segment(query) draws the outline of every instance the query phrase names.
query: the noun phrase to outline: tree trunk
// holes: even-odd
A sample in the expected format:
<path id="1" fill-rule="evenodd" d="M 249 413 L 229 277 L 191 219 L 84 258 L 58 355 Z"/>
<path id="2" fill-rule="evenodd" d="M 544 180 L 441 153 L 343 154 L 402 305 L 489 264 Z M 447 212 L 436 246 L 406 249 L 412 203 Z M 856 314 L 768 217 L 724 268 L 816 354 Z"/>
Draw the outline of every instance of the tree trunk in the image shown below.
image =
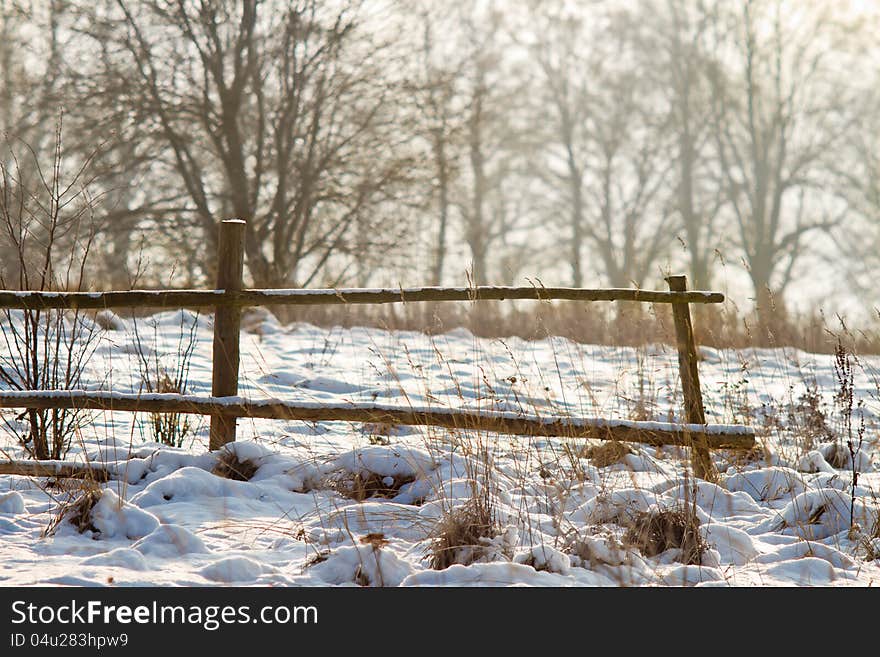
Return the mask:
<path id="1" fill-rule="evenodd" d="M 760 346 L 772 346 L 777 345 L 785 332 L 787 319 L 780 291 L 774 291 L 770 285 L 771 269 L 766 263 L 757 263 L 753 262 L 750 273 L 755 295 L 755 308 L 758 322 L 757 329 L 757 341 Z"/>
<path id="2" fill-rule="evenodd" d="M 486 272 L 487 266 L 487 247 L 481 235 L 473 237 L 470 245 L 472 260 L 472 272 L 473 284 L 480 286 L 481 285 L 489 285 Z"/>
<path id="3" fill-rule="evenodd" d="M 446 156 L 444 136 L 439 134 L 435 139 L 435 154 L 437 166 L 438 184 L 439 223 L 432 275 L 432 284 L 438 286 L 442 284 L 443 270 L 446 253 L 446 236 L 450 203 L 449 198 L 449 168 Z"/>
<path id="4" fill-rule="evenodd" d="M 583 287 L 582 255 L 584 236 L 584 217 L 582 179 L 579 169 L 575 161 L 574 152 L 569 142 L 568 151 L 569 185 L 572 197 L 571 234 L 571 249 L 572 285 L 576 287 Z M 570 139 L 568 130 L 565 137 Z"/>
<path id="5" fill-rule="evenodd" d="M 472 203 L 468 233 L 468 244 L 471 251 L 472 261 L 472 278 L 475 285 L 486 285 L 487 228 L 485 224 L 485 212 L 484 208 L 487 186 L 483 148 L 482 127 L 482 96 L 477 96 L 470 123 L 470 159 L 474 180 Z M 476 93 L 483 93 L 482 87 Z"/>
<path id="6" fill-rule="evenodd" d="M 112 288 L 119 290 L 128 289 L 132 283 L 132 279 L 128 264 L 128 257 L 131 245 L 132 232 L 130 228 L 114 230 L 111 240 L 112 244 L 112 251 L 107 255 L 108 277 Z"/>

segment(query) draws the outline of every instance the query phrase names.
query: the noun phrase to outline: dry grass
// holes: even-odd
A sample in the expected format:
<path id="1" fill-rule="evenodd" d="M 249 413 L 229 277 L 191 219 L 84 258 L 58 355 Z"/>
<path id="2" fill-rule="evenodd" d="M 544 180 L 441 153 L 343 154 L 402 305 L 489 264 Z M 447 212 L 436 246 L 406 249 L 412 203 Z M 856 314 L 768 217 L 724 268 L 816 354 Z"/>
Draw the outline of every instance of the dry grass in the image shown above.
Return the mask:
<path id="1" fill-rule="evenodd" d="M 92 510 L 102 497 L 103 492 L 97 483 L 89 480 L 81 480 L 76 488 L 70 491 L 68 499 L 60 503 L 57 511 L 44 532 L 46 536 L 53 535 L 62 522 L 66 521 L 75 526 L 79 534 L 88 531 L 98 532 L 97 528 L 92 523 Z"/>
<path id="2" fill-rule="evenodd" d="M 349 499 L 359 502 L 374 498 L 389 499 L 396 497 L 404 485 L 411 483 L 416 479 L 412 475 L 392 477 L 383 476 L 375 473 L 362 474 L 345 471 L 341 471 L 330 474 L 325 480 L 322 487 L 330 489 Z"/>
<path id="3" fill-rule="evenodd" d="M 821 450 L 822 455 L 829 465 L 836 469 L 844 469 L 849 467 L 849 462 L 850 456 L 846 447 L 838 442 L 830 443 L 826 448 Z"/>
<path id="4" fill-rule="evenodd" d="M 454 564 L 468 565 L 478 559 L 487 541 L 496 537 L 500 530 L 487 496 L 475 495 L 464 504 L 452 509 L 445 513 L 438 522 L 432 533 L 429 550 L 430 568 L 437 570 L 443 570 Z"/>
<path id="5" fill-rule="evenodd" d="M 248 459 L 240 461 L 235 453 L 231 451 L 224 451 L 218 458 L 217 462 L 212 471 L 213 474 L 227 479 L 239 481 L 249 481 L 256 473 L 260 466 L 260 464 Z"/>
<path id="6" fill-rule="evenodd" d="M 815 379 L 805 381 L 805 390 L 796 401 L 789 406 L 787 415 L 789 426 L 803 437 L 805 450 L 813 449 L 816 443 L 834 439 L 834 435 L 828 424 L 827 412 L 822 407 L 822 397 Z"/>
<path id="7" fill-rule="evenodd" d="M 170 412 L 171 413 L 150 413 L 150 426 L 156 441 L 169 446 L 182 447 L 188 437 L 194 433 L 194 427 L 187 414 Z M 185 386 L 172 379 L 166 371 L 159 375 L 158 381 L 154 387 L 156 392 L 166 394 L 170 393 L 181 395 L 186 393 Z"/>
<path id="8" fill-rule="evenodd" d="M 601 304 L 581 304 L 523 301 L 509 302 L 487 301 L 476 304 L 465 302 L 449 302 L 396 305 L 341 305 L 293 306 L 278 309 L 278 317 L 281 322 L 303 321 L 322 327 L 341 327 L 363 326 L 397 330 L 414 330 L 432 334 L 440 334 L 459 327 L 468 328 L 475 336 L 492 338 L 517 336 L 526 339 L 542 339 L 550 335 L 564 337 L 580 343 L 625 346 L 640 346 L 655 343 L 675 344 L 670 308 L 664 304 L 620 304 L 614 307 L 605 307 Z M 815 353 L 833 353 L 836 341 L 829 333 L 828 322 L 821 314 L 792 315 L 779 304 L 765 321 L 760 323 L 754 313 L 743 313 L 731 303 L 719 305 L 691 305 L 698 344 L 719 348 L 743 349 L 758 346 L 789 346 Z M 875 325 L 848 330 L 848 338 L 852 349 L 863 354 L 880 354 L 880 330 Z M 657 321 L 641 321 L 650 317 Z"/>
<path id="9" fill-rule="evenodd" d="M 768 464 L 768 452 L 764 445 L 757 441 L 751 449 L 745 450 L 732 450 L 724 453 L 727 465 L 739 470 L 753 464 L 764 465 Z"/>
<path id="10" fill-rule="evenodd" d="M 635 450 L 625 443 L 618 441 L 610 440 L 604 441 L 598 445 L 587 445 L 581 452 L 581 456 L 590 460 L 595 467 L 601 468 L 606 467 L 623 462 L 627 455 L 636 454 Z"/>
<path id="11" fill-rule="evenodd" d="M 359 539 L 360 544 L 370 545 L 374 551 L 379 549 L 389 544 L 389 540 L 385 538 L 384 533 L 370 533 L 363 536 Z"/>
<path id="12" fill-rule="evenodd" d="M 642 512 L 636 514 L 623 538 L 623 543 L 637 548 L 644 556 L 653 557 L 673 548 L 681 550 L 677 561 L 687 564 L 701 565 L 703 553 L 709 548 L 699 531 L 700 522 L 693 510 L 683 506 L 656 511 Z"/>
<path id="13" fill-rule="evenodd" d="M 865 562 L 880 560 L 880 511 L 878 511 L 868 532 L 863 534 L 858 525 L 851 526 L 849 538 L 858 540 L 858 547 L 862 552 Z"/>
<path id="14" fill-rule="evenodd" d="M 183 395 L 188 391 L 191 362 L 197 343 L 198 315 L 192 316 L 192 323 L 187 327 L 187 314 L 181 313 L 179 332 L 175 348 L 176 353 L 173 361 L 169 361 L 162 353 L 159 326 L 154 320 L 146 320 L 152 331 L 151 344 L 145 344 L 137 319 L 133 320 L 135 361 L 140 380 L 141 390 L 148 393 L 172 394 Z M 151 413 L 149 426 L 154 440 L 162 444 L 174 447 L 182 447 L 197 432 L 198 427 L 188 414 L 175 412 Z"/>

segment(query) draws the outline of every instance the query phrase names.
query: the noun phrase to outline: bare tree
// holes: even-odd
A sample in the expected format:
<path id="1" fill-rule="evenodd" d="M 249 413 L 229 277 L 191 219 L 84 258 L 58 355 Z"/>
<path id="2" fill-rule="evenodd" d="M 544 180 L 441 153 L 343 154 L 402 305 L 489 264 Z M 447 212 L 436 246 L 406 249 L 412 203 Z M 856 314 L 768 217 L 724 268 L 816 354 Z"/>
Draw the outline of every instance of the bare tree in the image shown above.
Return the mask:
<path id="1" fill-rule="evenodd" d="M 833 173 L 835 182 L 832 187 L 847 208 L 846 220 L 836 225 L 833 235 L 837 249 L 831 255 L 836 269 L 865 296 L 877 305 L 876 271 L 880 261 L 877 256 L 880 245 L 880 115 L 877 111 L 880 101 L 877 83 L 877 71 L 866 79 L 866 88 L 861 95 L 855 125 L 839 148 L 828 154 L 827 165 Z M 841 268 L 841 260 L 846 267 Z"/>
<path id="2" fill-rule="evenodd" d="M 851 92 L 839 70 L 845 61 L 847 40 L 854 40 L 854 33 L 845 37 L 830 7 L 811 2 L 788 5 L 784 14 L 781 0 L 751 0 L 742 4 L 738 14 L 720 15 L 721 25 L 716 58 L 708 73 L 713 92 L 713 127 L 722 183 L 731 211 L 734 229 L 732 237 L 743 258 L 755 292 L 758 311 L 764 323 L 793 277 L 794 267 L 806 250 L 808 234 L 831 229 L 840 217 L 823 202 L 822 189 L 828 180 L 823 158 L 851 127 Z"/>
<path id="3" fill-rule="evenodd" d="M 428 231 L 429 241 L 434 244 L 429 279 L 434 286 L 442 283 L 447 254 L 453 207 L 453 183 L 459 173 L 462 138 L 464 126 L 461 116 L 459 80 L 464 64 L 452 39 L 438 37 L 438 30 L 448 33 L 450 26 L 448 7 L 443 7 L 441 12 L 429 3 L 421 9 L 420 23 L 422 37 L 419 66 L 412 84 L 415 105 L 421 119 L 422 129 L 429 144 L 429 158 L 432 170 L 428 187 L 431 201 L 428 205 L 436 208 L 436 228 Z"/>
<path id="4" fill-rule="evenodd" d="M 464 121 L 462 159 L 467 163 L 453 185 L 453 199 L 462 220 L 462 236 L 470 254 L 471 275 L 475 285 L 488 284 L 490 255 L 501 255 L 502 237 L 508 238 L 523 217 L 514 214 L 517 207 L 516 178 L 522 174 L 522 160 L 526 151 L 523 126 L 516 123 L 523 118 L 516 111 L 525 105 L 520 101 L 526 84 L 514 76 L 503 55 L 510 45 L 506 40 L 505 12 L 495 3 L 485 8 L 475 1 L 465 6 L 462 21 L 465 42 L 461 45 L 466 58 L 461 71 L 461 91 Z"/>
<path id="5" fill-rule="evenodd" d="M 126 108 L 131 132 L 159 149 L 154 167 L 172 171 L 185 202 L 178 215 L 188 217 L 200 230 L 209 249 L 215 242 L 218 216 L 238 216 L 247 219 L 246 248 L 250 273 L 258 286 L 308 285 L 323 276 L 332 257 L 363 248 L 354 238 L 357 223 L 375 225 L 382 203 L 394 195 L 396 184 L 406 179 L 408 161 L 397 148 L 406 137 L 394 129 L 398 106 L 386 43 L 369 30 L 358 0 L 329 5 L 315 0 L 291 2 L 246 0 L 195 3 L 107 1 L 81 7 L 77 26 L 106 56 L 94 72 L 91 88 L 82 80 L 81 90 L 106 113 Z M 360 231 L 378 240 L 382 231 Z"/>
<path id="6" fill-rule="evenodd" d="M 20 114 L 19 106 L 23 96 L 21 87 L 25 81 L 25 73 L 21 60 L 15 53 L 21 44 L 18 43 L 19 23 L 12 4 L 8 0 L 4 0 L 0 6 L 0 86 L 0 128 L 7 130 L 18 122 Z"/>
<path id="7" fill-rule="evenodd" d="M 671 211 L 662 196 L 668 173 L 665 117 L 653 108 L 659 103 L 649 78 L 635 68 L 628 32 L 635 23 L 626 13 L 593 13 L 590 17 L 569 13 L 564 3 L 537 3 L 532 7 L 531 22 L 538 25 L 532 51 L 541 71 L 541 91 L 534 122 L 543 121 L 548 145 L 546 161 L 541 161 L 535 171 L 544 183 L 553 202 L 548 211 L 568 218 L 568 258 L 575 287 L 584 284 L 584 259 L 588 248 L 598 256 L 602 272 L 613 286 L 642 285 L 669 248 Z"/>
<path id="8" fill-rule="evenodd" d="M 63 9 L 57 0 L 35 6 L 13 0 L 1 0 L 0 5 L 0 114 L 0 131 L 24 142 L 37 153 L 49 155 L 53 150 L 54 123 L 58 114 L 58 108 L 53 98 L 53 91 L 60 74 L 51 65 L 58 60 L 61 47 L 57 30 L 58 14 Z M 29 163 L 22 162 L 22 175 L 30 177 L 36 175 Z"/>
<path id="9" fill-rule="evenodd" d="M 652 14 L 651 22 L 643 22 L 632 45 L 638 53 L 638 64 L 654 81 L 668 111 L 668 119 L 665 125 L 673 141 L 673 167 L 669 177 L 670 191 L 674 194 L 670 201 L 677 215 L 679 235 L 686 251 L 691 284 L 698 289 L 709 289 L 711 285 L 713 260 L 723 244 L 724 233 L 720 224 L 721 210 L 727 201 L 717 177 L 717 162 L 713 150 L 711 87 L 705 74 L 706 64 L 712 53 L 712 11 L 703 0 L 655 0 L 644 8 Z"/>
<path id="10" fill-rule="evenodd" d="M 66 163 L 89 161 L 88 193 L 107 201 L 109 196 L 133 197 L 137 186 L 136 167 L 149 161 L 130 137 L 119 130 L 124 112 L 95 112 L 94 104 L 77 94 L 77 79 L 92 79 L 95 70 L 93 58 L 79 56 L 75 32 L 70 29 L 71 5 L 60 0 L 38 3 L 4 0 L 0 5 L 0 126 L 8 135 L 34 151 L 35 156 L 4 164 L 20 173 L 24 187 L 39 186 L 40 173 L 35 165 L 37 161 L 51 157 L 54 149 L 54 125 L 63 112 L 66 129 L 64 150 Z M 92 248 L 93 264 L 99 265 L 89 273 L 102 279 L 109 274 L 111 282 L 127 281 L 127 246 L 136 222 L 129 218 L 129 210 L 120 210 L 134 201 L 132 197 L 125 203 L 112 202 L 101 206 L 102 222 L 93 221 L 90 227 L 98 238 Z"/>

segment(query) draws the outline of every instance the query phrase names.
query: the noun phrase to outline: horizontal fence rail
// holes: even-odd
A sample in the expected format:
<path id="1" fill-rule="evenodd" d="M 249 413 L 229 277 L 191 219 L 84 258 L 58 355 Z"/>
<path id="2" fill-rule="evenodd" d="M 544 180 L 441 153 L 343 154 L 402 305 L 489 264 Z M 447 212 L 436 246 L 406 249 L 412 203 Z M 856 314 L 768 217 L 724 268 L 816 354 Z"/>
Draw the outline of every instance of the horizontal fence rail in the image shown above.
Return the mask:
<path id="1" fill-rule="evenodd" d="M 293 403 L 274 399 L 252 400 L 239 397 L 201 397 L 156 393 L 136 394 L 75 391 L 21 391 L 0 393 L 0 408 L 60 408 L 159 413 L 177 413 L 315 422 L 332 421 L 401 425 L 429 425 L 462 430 L 476 430 L 527 436 L 589 438 L 661 445 L 691 446 L 697 439 L 711 449 L 751 449 L 755 444 L 755 435 L 749 428 L 738 425 L 683 424 L 533 415 L 509 412 L 387 406 L 372 404 L 329 405 L 321 403 Z"/>
<path id="2" fill-rule="evenodd" d="M 210 290 L 143 290 L 96 292 L 66 292 L 0 291 L 0 308 L 41 309 L 95 309 L 132 307 L 153 308 L 241 306 L 360 304 L 374 304 L 441 301 L 514 300 L 624 301 L 675 304 L 691 303 L 698 304 L 724 303 L 723 293 L 702 291 L 676 292 L 619 288 L 597 289 L 558 287 L 525 287 L 480 286 L 471 288 L 463 287 L 364 288 L 318 289 L 244 289 L 240 291 Z"/>
<path id="3" fill-rule="evenodd" d="M 152 308 L 213 307 L 215 320 L 212 361 L 212 397 L 198 398 L 179 395 L 134 395 L 79 391 L 34 391 L 0 392 L 0 407 L 39 409 L 66 408 L 162 413 L 171 412 L 211 415 L 209 447 L 212 451 L 235 439 L 237 416 L 288 420 L 369 422 L 410 425 L 432 425 L 454 429 L 475 429 L 511 434 L 593 438 L 691 447 L 694 475 L 711 479 L 718 475 L 707 451 L 712 448 L 749 449 L 755 445 L 755 434 L 745 426 L 707 425 L 700 388 L 697 350 L 688 304 L 723 303 L 723 293 L 687 290 L 686 276 L 667 276 L 668 291 L 615 288 L 599 289 L 536 286 L 518 287 L 501 286 L 313 289 L 245 289 L 243 283 L 245 221 L 238 219 L 220 221 L 215 290 L 144 290 L 91 292 L 0 291 L 0 308 L 30 310 L 59 309 Z M 427 408 L 421 409 L 388 407 L 294 404 L 277 400 L 252 401 L 238 397 L 241 307 L 249 306 L 272 306 L 502 300 L 616 301 L 672 304 L 686 424 L 640 423 L 596 419 L 548 418 L 493 412 Z"/>
<path id="4" fill-rule="evenodd" d="M 113 477 L 103 464 L 79 464 L 60 461 L 0 461 L 0 475 L 14 475 L 32 477 L 70 478 L 83 479 L 90 479 L 100 481 L 108 481 Z"/>

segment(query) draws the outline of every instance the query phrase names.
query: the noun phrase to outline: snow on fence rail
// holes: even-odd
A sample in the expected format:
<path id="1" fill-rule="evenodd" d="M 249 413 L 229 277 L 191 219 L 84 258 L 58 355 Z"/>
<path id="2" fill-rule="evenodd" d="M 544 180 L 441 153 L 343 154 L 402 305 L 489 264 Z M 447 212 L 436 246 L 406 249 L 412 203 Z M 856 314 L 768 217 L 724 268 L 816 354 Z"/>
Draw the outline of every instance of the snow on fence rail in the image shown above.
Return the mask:
<path id="1" fill-rule="evenodd" d="M 212 398 L 146 395 L 137 396 L 79 391 L 25 391 L 0 394 L 0 407 L 33 408 L 67 407 L 154 412 L 190 412 L 211 416 L 209 447 L 214 450 L 235 439 L 235 417 L 255 417 L 315 421 L 384 422 L 491 430 L 503 433 L 549 436 L 556 435 L 691 446 L 695 475 L 705 477 L 715 472 L 708 450 L 714 448 L 747 449 L 754 445 L 754 434 L 743 426 L 707 425 L 699 380 L 697 352 L 688 304 L 723 303 L 723 293 L 687 290 L 686 276 L 668 276 L 669 291 L 610 288 L 598 289 L 555 287 L 428 287 L 389 289 L 243 289 L 245 221 L 232 219 L 220 223 L 216 290 L 146 290 L 95 292 L 0 291 L 0 308 L 45 309 L 132 307 L 153 308 L 214 306 L 215 310 L 212 373 Z M 239 368 L 241 310 L 245 306 L 394 303 L 402 302 L 503 300 L 507 299 L 598 301 L 627 301 L 672 304 L 686 419 L 686 425 L 564 418 L 543 418 L 447 410 L 354 406 L 316 406 L 286 403 L 275 400 L 249 401 L 237 397 Z"/>
<path id="2" fill-rule="evenodd" d="M 100 309 L 117 307 L 163 308 L 190 307 L 355 304 L 374 304 L 443 301 L 523 300 L 626 301 L 656 303 L 720 303 L 724 301 L 723 293 L 698 291 L 676 292 L 615 288 L 597 289 L 558 287 L 531 287 L 477 286 L 471 288 L 451 287 L 304 289 L 243 289 L 237 292 L 222 290 L 141 290 L 98 292 L 64 292 L 0 291 L 0 308 L 45 309 Z"/>
<path id="3" fill-rule="evenodd" d="M 689 445 L 697 436 L 713 449 L 748 449 L 754 446 L 755 436 L 749 428 L 739 425 L 685 424 L 536 415 L 509 411 L 489 411 L 475 412 L 433 407 L 403 407 L 379 404 L 356 404 L 334 405 L 319 403 L 293 403 L 275 399 L 252 400 L 240 397 L 202 397 L 163 393 L 107 393 L 79 390 L 60 391 L 17 391 L 0 393 L 0 407 L 63 408 L 160 413 L 167 412 L 316 422 L 329 421 L 407 425 L 429 425 L 461 430 L 478 430 L 518 435 L 605 439 L 661 445 Z"/>

